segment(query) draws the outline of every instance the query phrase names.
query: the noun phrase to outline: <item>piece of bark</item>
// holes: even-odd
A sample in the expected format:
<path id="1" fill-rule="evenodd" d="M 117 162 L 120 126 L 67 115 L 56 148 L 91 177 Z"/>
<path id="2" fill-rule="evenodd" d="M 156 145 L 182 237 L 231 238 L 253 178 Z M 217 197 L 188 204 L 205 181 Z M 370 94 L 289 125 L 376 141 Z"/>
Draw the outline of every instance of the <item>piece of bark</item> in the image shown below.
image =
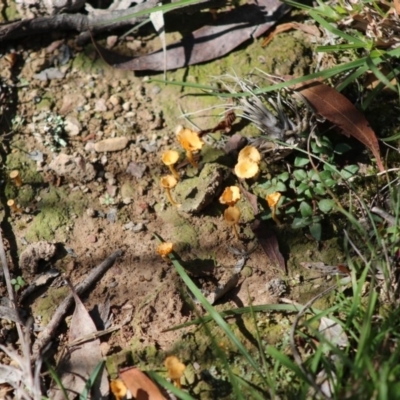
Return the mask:
<path id="1" fill-rule="evenodd" d="M 290 7 L 277 0 L 261 0 L 256 3 L 250 2 L 226 13 L 217 19 L 213 25 L 205 26 L 186 36 L 180 41 L 167 46 L 166 70 L 171 70 L 215 59 L 227 54 L 240 45 L 253 37 L 257 38 L 274 25 L 283 15 L 289 11 Z M 162 50 L 146 55 L 135 58 L 117 55 L 95 43 L 96 47 L 104 61 L 115 68 L 124 70 L 143 71 L 147 70 L 164 71 L 164 54 Z"/>
<path id="2" fill-rule="evenodd" d="M 261 246 L 273 265 L 277 268 L 282 270 L 286 272 L 286 267 L 284 258 L 279 249 L 279 246 L 277 238 L 273 230 L 271 230 L 265 222 L 259 219 L 257 219 L 252 223 L 251 228 Z"/>
<path id="3" fill-rule="evenodd" d="M 130 27 L 143 21 L 149 17 L 145 14 L 129 18 L 130 15 L 141 12 L 156 7 L 159 2 L 156 0 L 149 0 L 129 9 L 91 13 L 89 15 L 77 13 L 73 14 L 60 14 L 53 16 L 39 17 L 31 19 L 26 19 L 7 23 L 0 25 L 0 42 L 3 42 L 18 38 L 57 31 L 58 32 L 72 30 L 87 33 L 81 38 L 81 42 L 90 38 L 89 31 L 93 34 L 101 32 L 110 31 L 119 28 Z M 181 7 L 170 11 L 175 13 L 190 12 L 207 8 L 212 8 L 220 6 L 226 3 L 225 0 L 204 0 L 192 5 L 185 7 Z M 177 1 L 179 0 L 173 0 L 172 3 Z"/>
<path id="4" fill-rule="evenodd" d="M 43 348 L 44 348 L 48 345 L 55 334 L 55 332 L 66 313 L 73 302 L 73 295 L 69 294 L 62 302 L 57 309 L 49 323 L 44 329 L 41 334 L 35 342 L 33 346 L 33 353 L 32 360 L 35 361 L 37 360 Z M 75 290 L 78 295 L 85 291 L 96 281 L 113 265 L 117 258 L 123 254 L 122 250 L 117 250 L 96 267 L 92 271 L 80 284 L 76 286 Z"/>

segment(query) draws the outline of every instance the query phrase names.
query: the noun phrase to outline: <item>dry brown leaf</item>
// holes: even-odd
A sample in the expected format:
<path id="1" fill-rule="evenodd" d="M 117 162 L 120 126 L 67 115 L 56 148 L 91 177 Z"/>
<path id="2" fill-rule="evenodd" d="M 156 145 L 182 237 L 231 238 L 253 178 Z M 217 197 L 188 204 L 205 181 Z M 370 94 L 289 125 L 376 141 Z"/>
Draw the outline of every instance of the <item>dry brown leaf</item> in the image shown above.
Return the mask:
<path id="1" fill-rule="evenodd" d="M 375 134 L 365 117 L 348 99 L 332 87 L 318 81 L 314 81 L 298 85 L 295 88 L 307 101 L 315 111 L 317 113 L 339 127 L 347 136 L 352 136 L 361 142 L 372 152 L 376 159 L 378 168 L 381 172 L 385 170 L 380 155 L 379 144 Z"/>
<path id="2" fill-rule="evenodd" d="M 57 372 L 64 387 L 70 398 L 74 398 L 83 392 L 88 379 L 98 365 L 103 360 L 100 345 L 100 339 L 88 341 L 78 346 L 70 348 L 60 362 L 57 368 Z M 75 310 L 71 320 L 69 335 L 69 343 L 97 331 L 96 327 L 93 321 L 85 307 L 71 286 L 71 288 L 75 301 Z M 88 397 L 97 400 L 108 399 L 109 395 L 109 387 L 106 370 L 104 368 L 93 385 L 91 391 L 92 397 Z M 54 383 L 49 397 L 53 400 L 64 400 L 64 396 L 59 387 Z"/>
<path id="3" fill-rule="evenodd" d="M 166 70 L 181 68 L 222 57 L 230 52 L 246 41 L 261 36 L 289 11 L 290 7 L 277 0 L 262 0 L 250 1 L 223 14 L 211 25 L 205 26 L 187 35 L 179 41 L 169 45 L 166 49 Z M 133 58 L 116 54 L 93 42 L 100 55 L 107 64 L 119 69 L 141 71 L 147 70 L 160 71 L 164 70 L 164 52 L 160 50 L 149 54 Z M 268 11 L 269 18 L 265 18 Z"/>
<path id="4" fill-rule="evenodd" d="M 141 371 L 135 367 L 128 367 L 130 368 L 123 369 L 119 371 L 119 376 L 122 380 L 128 389 L 136 400 L 166 400 L 156 385 Z"/>

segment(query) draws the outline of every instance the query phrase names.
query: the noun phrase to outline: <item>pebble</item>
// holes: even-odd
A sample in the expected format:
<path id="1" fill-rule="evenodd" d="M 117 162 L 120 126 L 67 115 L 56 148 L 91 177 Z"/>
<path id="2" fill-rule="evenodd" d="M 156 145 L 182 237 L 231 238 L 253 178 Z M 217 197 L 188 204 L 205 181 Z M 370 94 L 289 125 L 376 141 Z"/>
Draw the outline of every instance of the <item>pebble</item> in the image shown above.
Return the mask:
<path id="1" fill-rule="evenodd" d="M 98 112 L 103 112 L 107 111 L 106 100 L 101 98 L 96 101 L 95 104 L 94 110 Z"/>
<path id="2" fill-rule="evenodd" d="M 115 95 L 111 95 L 109 99 L 109 101 L 113 106 L 117 106 L 117 105 L 121 104 L 122 100 L 120 96 Z"/>
<path id="3" fill-rule="evenodd" d="M 91 218 L 95 218 L 97 214 L 96 210 L 95 210 L 92 208 L 88 208 L 86 211 L 87 216 Z"/>
<path id="4" fill-rule="evenodd" d="M 124 111 L 130 111 L 131 109 L 131 104 L 130 102 L 126 102 L 122 104 L 122 107 Z"/>
<path id="5" fill-rule="evenodd" d="M 123 136 L 124 137 L 120 137 L 105 139 L 100 141 L 94 144 L 94 148 L 96 152 L 109 152 L 122 150 L 126 148 L 128 144 L 129 140 L 128 138 Z"/>
<path id="6" fill-rule="evenodd" d="M 94 235 L 89 235 L 87 238 L 88 243 L 96 243 L 97 241 L 97 237 Z"/>
<path id="7" fill-rule="evenodd" d="M 69 137 L 70 136 L 78 136 L 82 129 L 82 125 L 80 123 L 77 118 L 71 115 L 68 115 L 65 119 L 64 128 Z"/>

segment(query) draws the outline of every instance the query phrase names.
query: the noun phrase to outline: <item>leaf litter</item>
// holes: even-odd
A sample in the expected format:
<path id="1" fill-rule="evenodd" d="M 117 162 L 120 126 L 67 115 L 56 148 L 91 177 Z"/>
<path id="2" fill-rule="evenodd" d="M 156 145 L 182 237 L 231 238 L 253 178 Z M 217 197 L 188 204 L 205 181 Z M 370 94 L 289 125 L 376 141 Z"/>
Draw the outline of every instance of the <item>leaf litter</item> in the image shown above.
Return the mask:
<path id="1" fill-rule="evenodd" d="M 69 348 L 62 357 L 57 367 L 57 373 L 65 390 L 69 395 L 76 396 L 81 394 L 84 390 L 88 380 L 95 369 L 103 359 L 99 339 L 95 339 L 83 343 L 73 348 Z M 75 309 L 70 323 L 69 334 L 69 343 L 74 342 L 80 338 L 93 333 L 97 331 L 96 327 L 84 305 L 76 293 L 72 285 L 69 283 L 70 288 L 75 301 Z M 105 368 L 100 372 L 99 379 L 94 382 L 91 389 L 92 399 L 108 399 L 109 393 L 108 377 Z M 64 394 L 57 384 L 53 384 L 50 397 L 55 400 L 64 400 Z"/>

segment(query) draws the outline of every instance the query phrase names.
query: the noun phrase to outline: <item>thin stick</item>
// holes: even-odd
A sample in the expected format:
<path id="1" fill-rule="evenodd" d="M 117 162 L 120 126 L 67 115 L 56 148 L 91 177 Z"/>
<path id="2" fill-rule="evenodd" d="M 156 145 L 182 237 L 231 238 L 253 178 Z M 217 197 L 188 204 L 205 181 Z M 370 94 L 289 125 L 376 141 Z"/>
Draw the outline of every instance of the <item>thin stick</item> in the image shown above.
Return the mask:
<path id="1" fill-rule="evenodd" d="M 35 361 L 40 355 L 42 349 L 49 344 L 56 330 L 73 302 L 73 295 L 71 292 L 62 302 L 58 307 L 49 323 L 42 332 L 39 338 L 35 342 L 33 346 L 33 354 L 32 359 Z M 115 260 L 123 254 L 123 250 L 117 250 L 103 261 L 102 263 L 92 270 L 92 271 L 81 283 L 76 286 L 75 290 L 78 295 L 85 291 L 96 281 L 114 264 Z"/>

